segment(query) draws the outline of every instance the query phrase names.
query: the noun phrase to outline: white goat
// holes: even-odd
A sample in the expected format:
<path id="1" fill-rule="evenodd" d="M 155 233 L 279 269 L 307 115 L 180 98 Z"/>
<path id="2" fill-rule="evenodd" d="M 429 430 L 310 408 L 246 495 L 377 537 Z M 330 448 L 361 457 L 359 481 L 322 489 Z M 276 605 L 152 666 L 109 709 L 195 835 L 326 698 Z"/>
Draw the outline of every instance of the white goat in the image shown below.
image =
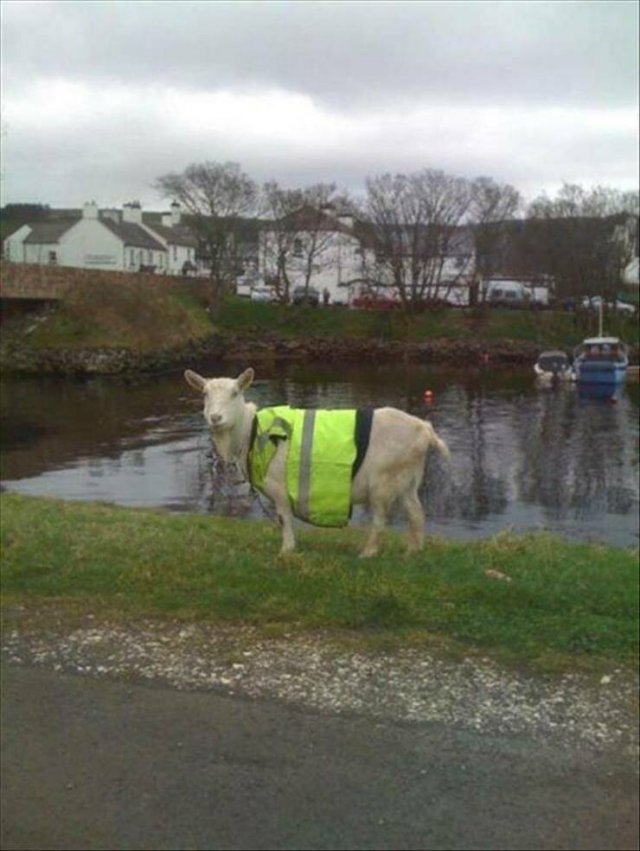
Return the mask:
<path id="1" fill-rule="evenodd" d="M 405 510 L 409 524 L 408 552 L 418 551 L 423 546 L 425 518 L 418 492 L 424 473 L 426 457 L 430 448 L 434 448 L 446 458 L 450 456 L 447 446 L 436 434 L 430 423 L 390 406 L 373 410 L 369 443 L 363 460 L 351 483 L 351 504 L 366 504 L 372 516 L 371 526 L 360 556 L 366 557 L 378 554 L 380 532 L 385 526 L 388 513 L 395 503 L 399 502 Z M 209 427 L 218 454 L 225 463 L 237 462 L 247 478 L 249 473 L 247 463 L 256 405 L 244 400 L 243 393 L 253 382 L 254 370 L 248 367 L 238 378 L 205 378 L 190 370 L 185 371 L 185 378 L 189 385 L 204 395 L 204 417 Z M 289 441 L 283 440 L 278 443 L 261 489 L 274 504 L 282 531 L 282 554 L 294 550 L 293 512 L 286 485 L 286 462 Z"/>

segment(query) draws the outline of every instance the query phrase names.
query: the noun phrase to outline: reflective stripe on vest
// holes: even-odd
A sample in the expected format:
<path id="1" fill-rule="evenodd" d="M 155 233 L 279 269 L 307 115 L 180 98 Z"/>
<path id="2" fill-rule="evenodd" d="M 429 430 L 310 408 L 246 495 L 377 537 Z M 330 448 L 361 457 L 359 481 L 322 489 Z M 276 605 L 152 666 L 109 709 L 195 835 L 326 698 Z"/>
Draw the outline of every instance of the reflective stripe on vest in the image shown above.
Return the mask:
<path id="1" fill-rule="evenodd" d="M 356 456 L 355 429 L 356 410 L 305 410 L 280 406 L 261 410 L 256 415 L 258 423 L 249 461 L 252 484 L 262 491 L 268 467 L 276 452 L 278 440 L 285 439 L 289 442 L 286 466 L 286 485 L 293 512 L 297 517 L 317 525 L 342 526 L 348 522 L 351 506 L 351 484 L 353 464 Z"/>

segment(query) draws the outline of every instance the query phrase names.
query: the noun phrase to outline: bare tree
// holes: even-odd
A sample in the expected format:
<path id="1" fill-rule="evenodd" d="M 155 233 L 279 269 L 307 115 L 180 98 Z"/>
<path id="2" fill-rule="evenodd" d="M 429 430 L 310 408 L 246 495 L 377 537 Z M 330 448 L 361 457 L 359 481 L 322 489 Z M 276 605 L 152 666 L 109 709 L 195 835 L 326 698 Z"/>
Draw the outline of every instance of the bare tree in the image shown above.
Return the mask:
<path id="1" fill-rule="evenodd" d="M 508 223 L 512 220 L 521 207 L 522 199 L 517 190 L 512 185 L 496 183 L 492 178 L 480 177 L 473 181 L 471 188 L 472 196 L 470 219 L 474 227 L 476 255 L 469 285 L 469 303 L 474 306 L 479 300 L 481 281 L 490 279 L 500 268 L 503 241 L 509 237 Z"/>
<path id="2" fill-rule="evenodd" d="M 284 189 L 274 180 L 263 185 L 261 211 L 268 217 L 269 223 L 261 231 L 261 253 L 265 269 L 265 277 L 274 287 L 278 301 L 285 304 L 289 302 L 291 286 L 290 271 L 290 260 L 294 251 L 297 231 L 295 224 L 295 215 L 303 206 L 302 191 L 297 189 L 292 190 Z"/>
<path id="3" fill-rule="evenodd" d="M 625 213 L 637 217 L 640 212 L 640 196 L 638 192 L 632 191 L 623 191 L 611 187 L 597 186 L 587 191 L 581 185 L 564 183 L 558 193 L 555 199 L 551 199 L 544 193 L 530 203 L 529 216 L 543 218 L 552 216 L 557 218 L 578 217 L 594 217 L 601 218 Z"/>
<path id="4" fill-rule="evenodd" d="M 172 173 L 159 177 L 153 187 L 163 195 L 177 200 L 191 217 L 194 230 L 203 247 L 210 266 L 211 290 L 211 308 L 214 313 L 219 309 L 224 292 L 236 275 L 236 233 L 240 217 L 255 213 L 257 194 L 256 183 L 243 172 L 238 164 L 230 162 L 224 163 L 207 162 L 188 166 L 183 173 Z"/>
<path id="5" fill-rule="evenodd" d="M 558 294 L 565 295 L 612 296 L 619 290 L 623 272 L 633 256 L 638 226 L 638 194 L 601 186 L 590 190 L 574 184 L 565 184 L 553 200 L 543 193 L 529 205 L 529 217 L 524 236 L 525 250 L 556 279 Z"/>
<path id="6" fill-rule="evenodd" d="M 464 227 L 473 199 L 471 184 L 465 179 L 452 176 L 438 170 L 427 169 L 413 174 L 384 175 L 366 179 L 367 197 L 362 208 L 368 236 L 367 278 L 374 283 L 393 287 L 405 310 L 417 309 L 425 302 L 443 300 L 468 272 L 473 259 L 473 250 L 468 229 Z"/>
<path id="7" fill-rule="evenodd" d="M 270 277 L 279 300 L 288 304 L 292 285 L 297 282 L 308 292 L 313 276 L 331 266 L 335 259 L 332 249 L 336 232 L 336 223 L 330 210 L 343 208 L 349 202 L 345 195 L 338 192 L 335 184 L 318 183 L 303 189 L 286 190 L 282 188 L 275 182 L 269 182 L 263 188 L 264 210 L 270 219 L 269 225 L 263 228 L 262 237 L 266 277 Z"/>

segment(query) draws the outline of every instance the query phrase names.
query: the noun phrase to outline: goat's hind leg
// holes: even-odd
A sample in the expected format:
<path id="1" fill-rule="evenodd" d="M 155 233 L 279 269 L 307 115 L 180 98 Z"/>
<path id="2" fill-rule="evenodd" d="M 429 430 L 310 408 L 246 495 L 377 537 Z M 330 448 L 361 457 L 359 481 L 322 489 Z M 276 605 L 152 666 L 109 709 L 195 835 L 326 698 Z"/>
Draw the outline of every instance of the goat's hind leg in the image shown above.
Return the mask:
<path id="1" fill-rule="evenodd" d="M 363 558 L 371 557 L 377 555 L 379 551 L 379 536 L 381 532 L 386 524 L 388 507 L 388 501 L 383 497 L 377 497 L 370 500 L 370 508 L 372 517 L 371 524 L 364 546 L 359 555 Z"/>
<path id="2" fill-rule="evenodd" d="M 424 511 L 417 490 L 413 490 L 402 497 L 402 504 L 406 513 L 408 522 L 407 543 L 407 554 L 420 551 L 423 547 L 425 534 L 424 530 L 425 524 L 425 518 Z"/>

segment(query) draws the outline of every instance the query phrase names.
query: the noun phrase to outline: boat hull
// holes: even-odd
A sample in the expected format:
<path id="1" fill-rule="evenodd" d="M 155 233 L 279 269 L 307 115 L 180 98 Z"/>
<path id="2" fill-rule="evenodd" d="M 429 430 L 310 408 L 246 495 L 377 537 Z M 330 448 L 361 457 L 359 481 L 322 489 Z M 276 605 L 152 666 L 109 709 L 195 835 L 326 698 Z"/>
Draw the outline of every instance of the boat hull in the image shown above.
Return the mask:
<path id="1" fill-rule="evenodd" d="M 576 379 L 579 383 L 588 384 L 617 384 L 622 383 L 626 380 L 627 365 L 623 363 L 606 363 L 586 360 L 575 362 Z"/>

